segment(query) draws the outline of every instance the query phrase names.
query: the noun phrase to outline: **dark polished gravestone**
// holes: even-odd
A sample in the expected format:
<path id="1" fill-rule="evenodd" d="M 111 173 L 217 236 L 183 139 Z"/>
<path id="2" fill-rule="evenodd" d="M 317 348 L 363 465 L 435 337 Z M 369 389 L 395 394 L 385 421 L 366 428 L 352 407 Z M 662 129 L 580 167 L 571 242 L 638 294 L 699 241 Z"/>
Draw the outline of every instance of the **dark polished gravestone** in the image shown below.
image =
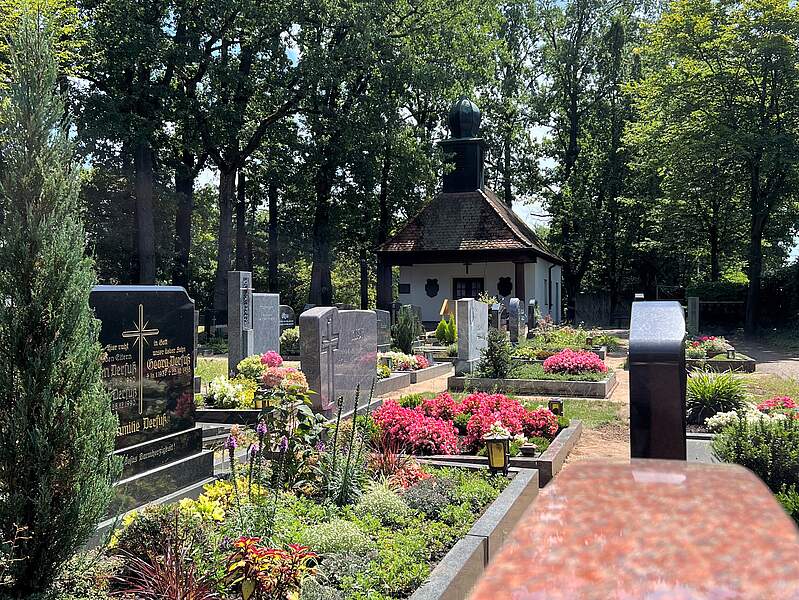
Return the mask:
<path id="1" fill-rule="evenodd" d="M 633 303 L 629 341 L 630 403 L 630 438 L 632 458 L 686 459 L 686 386 L 687 380 L 684 343 L 686 334 L 684 314 L 681 305 L 675 301 L 638 301 Z"/>
<path id="2" fill-rule="evenodd" d="M 315 307 L 300 314 L 300 357 L 302 369 L 314 394 L 312 396 L 314 410 L 330 418 L 336 413 L 335 400 L 342 395 L 344 399 L 344 415 L 353 412 L 356 387 L 360 386 L 361 392 L 360 407 L 364 407 L 368 401 L 371 388 L 376 377 L 377 357 L 377 318 L 374 311 L 360 310 L 339 310 L 334 307 Z"/>
<path id="3" fill-rule="evenodd" d="M 288 305 L 280 305 L 279 309 L 280 311 L 280 331 L 281 333 L 287 329 L 295 328 L 296 324 L 296 318 L 294 309 Z"/>
<path id="4" fill-rule="evenodd" d="M 213 453 L 202 449 L 202 429 L 195 424 L 194 383 L 195 329 L 194 304 L 183 288 L 162 286 L 103 286 L 94 287 L 90 296 L 90 304 L 101 323 L 100 342 L 103 347 L 102 379 L 111 396 L 112 406 L 119 420 L 114 453 L 124 460 L 121 478 L 116 485 L 111 511 L 127 510 L 206 480 L 213 476 Z"/>
<path id="5" fill-rule="evenodd" d="M 229 271 L 227 275 L 228 289 L 228 319 L 227 323 L 228 341 L 228 369 L 230 373 L 234 372 L 239 362 L 255 352 L 255 336 L 253 326 L 253 298 L 252 275 L 249 271 Z"/>
<path id="6" fill-rule="evenodd" d="M 392 339 L 391 336 L 391 316 L 389 311 L 377 309 L 375 310 L 377 322 L 377 346 L 378 352 L 390 352 Z"/>

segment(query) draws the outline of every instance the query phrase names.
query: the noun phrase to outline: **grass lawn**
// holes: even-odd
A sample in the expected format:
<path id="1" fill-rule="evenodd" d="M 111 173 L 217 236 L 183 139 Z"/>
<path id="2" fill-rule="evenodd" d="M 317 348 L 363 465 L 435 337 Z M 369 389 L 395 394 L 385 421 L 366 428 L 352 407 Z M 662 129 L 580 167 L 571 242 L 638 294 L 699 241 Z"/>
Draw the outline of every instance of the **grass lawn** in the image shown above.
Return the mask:
<path id="1" fill-rule="evenodd" d="M 195 375 L 201 377 L 202 381 L 207 383 L 217 376 L 223 375 L 227 375 L 227 357 L 198 357 L 197 362 L 197 367 L 195 370 Z"/>
<path id="2" fill-rule="evenodd" d="M 799 381 L 789 378 L 784 378 L 777 375 L 769 374 L 748 374 L 741 376 L 745 382 L 747 390 L 755 402 L 760 402 L 771 398 L 775 396 L 788 396 L 796 400 L 799 399 Z"/>
<path id="3" fill-rule="evenodd" d="M 592 400 L 572 399 L 566 398 L 564 401 L 564 415 L 570 419 L 578 419 L 582 421 L 584 428 L 593 429 L 609 423 L 622 423 L 619 414 L 620 403 L 600 400 Z"/>

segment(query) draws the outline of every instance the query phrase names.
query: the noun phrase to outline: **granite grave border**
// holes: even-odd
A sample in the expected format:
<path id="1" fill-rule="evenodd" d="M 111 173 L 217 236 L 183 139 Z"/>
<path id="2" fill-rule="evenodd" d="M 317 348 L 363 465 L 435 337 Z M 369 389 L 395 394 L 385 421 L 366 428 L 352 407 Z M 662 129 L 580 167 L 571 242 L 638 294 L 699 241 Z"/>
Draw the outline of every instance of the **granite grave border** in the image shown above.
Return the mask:
<path id="1" fill-rule="evenodd" d="M 560 396 L 578 398 L 587 398 L 604 399 L 610 396 L 618 383 L 615 373 L 611 373 L 608 378 L 600 381 L 545 380 L 507 379 L 499 379 L 455 376 L 448 379 L 448 391 L 462 392 L 467 390 L 473 392 L 479 391 L 488 392 L 497 391 L 521 395 L 544 396 Z"/>

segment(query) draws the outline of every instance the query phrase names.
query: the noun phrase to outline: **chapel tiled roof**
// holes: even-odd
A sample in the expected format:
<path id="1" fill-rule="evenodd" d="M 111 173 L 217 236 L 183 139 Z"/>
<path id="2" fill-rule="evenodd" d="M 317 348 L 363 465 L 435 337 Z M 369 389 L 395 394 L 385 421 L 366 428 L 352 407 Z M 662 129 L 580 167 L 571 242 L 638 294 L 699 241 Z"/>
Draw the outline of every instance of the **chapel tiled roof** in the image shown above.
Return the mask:
<path id="1" fill-rule="evenodd" d="M 441 193 L 431 201 L 400 230 L 379 247 L 378 251 L 392 253 L 415 252 L 470 251 L 528 251 L 559 264 L 564 260 L 547 247 L 527 224 L 489 189 L 485 188 L 469 192 Z"/>

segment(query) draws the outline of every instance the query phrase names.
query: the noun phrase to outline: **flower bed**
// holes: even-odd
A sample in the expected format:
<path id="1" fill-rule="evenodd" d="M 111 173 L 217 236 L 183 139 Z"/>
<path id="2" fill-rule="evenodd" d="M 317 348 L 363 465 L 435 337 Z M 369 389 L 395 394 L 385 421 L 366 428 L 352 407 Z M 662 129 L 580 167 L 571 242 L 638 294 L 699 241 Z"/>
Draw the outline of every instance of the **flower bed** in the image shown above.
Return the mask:
<path id="1" fill-rule="evenodd" d="M 452 392 L 460 392 L 465 390 L 486 392 L 497 391 L 505 393 L 534 396 L 560 396 L 580 398 L 594 398 L 603 399 L 610 396 L 618 383 L 615 374 L 611 372 L 600 379 L 572 379 L 564 377 L 555 377 L 544 379 L 510 378 L 489 378 L 456 376 L 448 378 L 448 389 Z"/>
<path id="2" fill-rule="evenodd" d="M 738 372 L 751 373 L 756 371 L 756 361 L 748 356 L 736 352 L 736 358 L 727 358 L 726 354 L 715 355 L 710 358 L 687 358 L 686 363 L 689 368 L 695 368 L 717 372 L 732 371 Z"/>

